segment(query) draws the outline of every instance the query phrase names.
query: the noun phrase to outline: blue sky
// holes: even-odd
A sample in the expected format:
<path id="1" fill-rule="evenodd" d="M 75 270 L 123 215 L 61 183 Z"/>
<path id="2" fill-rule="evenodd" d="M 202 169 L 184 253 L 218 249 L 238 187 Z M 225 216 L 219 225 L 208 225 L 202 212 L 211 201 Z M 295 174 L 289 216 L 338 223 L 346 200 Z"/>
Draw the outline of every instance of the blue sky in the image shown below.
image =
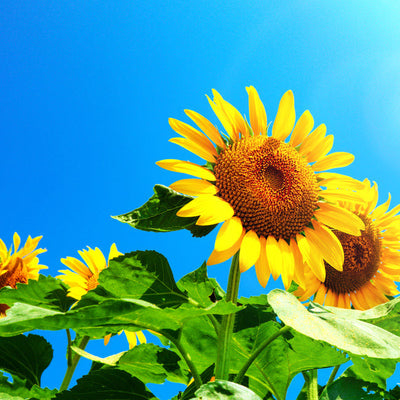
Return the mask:
<path id="1" fill-rule="evenodd" d="M 43 235 L 41 245 L 49 250 L 39 258 L 54 276 L 61 267 L 60 258 L 77 255 L 77 250 L 98 246 L 106 255 L 113 241 L 123 253 L 138 249 L 154 249 L 164 254 L 169 260 L 177 279 L 200 265 L 212 250 L 215 233 L 201 239 L 193 239 L 188 232 L 156 234 L 137 231 L 110 218 L 138 207 L 151 196 L 155 183 L 171 184 L 179 175 L 158 168 L 154 162 L 165 157 L 196 161 L 189 153 L 168 142 L 173 133 L 168 124 L 169 116 L 187 121 L 183 109 L 194 109 L 217 123 L 205 96 L 215 88 L 244 114 L 248 114 L 246 86 L 255 85 L 265 105 L 269 122 L 274 119 L 281 96 L 288 88 L 294 91 L 297 117 L 307 108 L 313 114 L 316 124 L 325 123 L 329 133 L 335 136 L 334 151 L 347 151 L 356 155 L 355 163 L 340 172 L 362 179 L 366 177 L 379 183 L 381 203 L 391 191 L 394 206 L 400 202 L 400 165 L 398 161 L 400 151 L 400 3 L 396 1 L 337 1 L 170 1 L 118 1 L 18 2 L 6 0 L 0 4 L 0 121 L 1 135 L 0 180 L 2 184 L 0 237 L 9 245 L 16 230 L 22 237 Z M 242 275 L 240 294 L 248 296 L 264 293 L 283 284 L 271 280 L 265 290 L 258 284 L 253 269 Z M 44 376 L 44 383 L 51 387 L 59 387 L 65 362 L 63 351 L 57 350 L 55 361 Z M 87 349 L 101 356 L 125 349 L 124 338 L 113 338 L 106 349 L 101 343 L 91 343 Z M 210 273 L 225 287 L 229 264 L 210 267 Z M 46 336 L 56 348 L 65 342 L 64 332 L 55 332 Z M 162 399 L 171 397 L 175 389 L 153 389 Z M 390 381 L 392 385 L 400 380 L 399 372 Z M 78 375 L 90 364 L 83 362 Z"/>

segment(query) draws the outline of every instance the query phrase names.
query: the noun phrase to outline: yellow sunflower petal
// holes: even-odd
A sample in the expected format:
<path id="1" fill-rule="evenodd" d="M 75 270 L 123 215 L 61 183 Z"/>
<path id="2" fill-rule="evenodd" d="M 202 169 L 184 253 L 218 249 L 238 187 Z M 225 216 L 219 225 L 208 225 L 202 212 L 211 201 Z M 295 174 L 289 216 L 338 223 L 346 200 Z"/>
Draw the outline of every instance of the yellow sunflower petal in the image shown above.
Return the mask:
<path id="1" fill-rule="evenodd" d="M 68 296 L 73 298 L 77 300 L 80 300 L 82 296 L 86 294 L 87 292 L 88 291 L 80 287 L 76 286 L 77 287 L 71 287 L 68 291 Z"/>
<path id="2" fill-rule="evenodd" d="M 224 223 L 221 227 L 217 235 L 215 243 L 215 250 L 219 252 L 226 250 L 235 242 L 242 236 L 244 230 L 241 221 L 239 217 L 233 217 L 224 222 Z"/>
<path id="3" fill-rule="evenodd" d="M 72 257 L 68 257 L 64 259 L 61 259 L 61 262 L 75 272 L 83 277 L 88 278 L 92 275 L 92 273 L 87 266 L 77 259 Z"/>
<path id="4" fill-rule="evenodd" d="M 123 253 L 119 252 L 115 243 L 113 243 L 110 248 L 107 264 L 108 265 L 109 265 L 109 261 L 119 256 L 123 255 Z"/>
<path id="5" fill-rule="evenodd" d="M 316 146 L 311 150 L 307 156 L 307 160 L 310 162 L 318 161 L 319 159 L 323 157 L 332 149 L 334 140 L 334 136 L 332 135 L 328 135 L 323 139 L 318 147 Z"/>
<path id="6" fill-rule="evenodd" d="M 284 239 L 280 238 L 278 241 L 278 244 L 281 251 L 282 261 L 282 266 L 281 275 L 284 286 L 286 290 L 288 290 L 293 280 L 294 275 L 295 263 L 294 256 L 290 247 Z"/>
<path id="7" fill-rule="evenodd" d="M 276 117 L 273 125 L 272 132 L 272 137 L 284 141 L 288 137 L 292 130 L 295 122 L 295 116 L 294 99 L 293 92 L 290 90 L 285 93 L 281 99 Z"/>
<path id="8" fill-rule="evenodd" d="M 103 340 L 104 340 L 104 346 L 107 346 L 112 335 L 110 334 L 109 334 L 105 336 Z"/>
<path id="9" fill-rule="evenodd" d="M 320 147 L 323 142 L 326 132 L 326 126 L 325 124 L 321 124 L 312 132 L 304 139 L 299 149 L 299 153 L 306 157 L 307 157 L 308 161 L 312 161 L 308 158 L 309 153 L 314 150 L 315 147 Z"/>
<path id="10" fill-rule="evenodd" d="M 261 236 L 260 237 L 260 254 L 259 258 L 255 264 L 255 267 L 257 278 L 261 286 L 265 288 L 268 283 L 271 274 L 268 266 L 268 262 L 266 254 L 266 241 L 265 237 Z"/>
<path id="11" fill-rule="evenodd" d="M 125 330 L 124 331 L 125 335 L 127 339 L 129 346 L 130 350 L 131 349 L 137 345 L 137 339 L 136 332 L 132 332 Z"/>
<path id="12" fill-rule="evenodd" d="M 305 236 L 298 234 L 296 236 L 296 240 L 304 261 L 312 271 L 317 278 L 322 282 L 325 282 L 326 272 L 325 267 L 322 256 L 320 252 L 316 246 L 314 246 L 312 242 L 308 240 Z"/>
<path id="13" fill-rule="evenodd" d="M 352 303 L 354 308 L 360 310 L 364 310 L 368 309 L 368 306 L 365 302 L 362 296 L 359 295 L 359 292 L 353 293 L 355 292 L 351 292 L 349 293 L 351 302 Z"/>
<path id="14" fill-rule="evenodd" d="M 239 264 L 240 272 L 244 272 L 255 264 L 259 258 L 261 249 L 260 241 L 258 235 L 253 231 L 248 231 L 243 238 L 242 243 L 240 248 L 239 259 Z"/>
<path id="15" fill-rule="evenodd" d="M 314 124 L 314 120 L 310 112 L 307 109 L 301 116 L 297 122 L 295 126 L 289 142 L 294 148 L 303 142 L 303 141 L 313 128 Z"/>
<path id="16" fill-rule="evenodd" d="M 185 110 L 185 112 L 211 140 L 218 146 L 224 149 L 227 147 L 221 135 L 218 130 L 208 119 L 204 117 L 200 114 L 194 111 L 190 110 Z"/>
<path id="17" fill-rule="evenodd" d="M 373 219 L 377 219 L 382 217 L 386 212 L 390 206 L 391 196 L 389 192 L 387 201 L 374 209 L 371 214 L 371 218 Z"/>
<path id="18" fill-rule="evenodd" d="M 193 163 L 186 161 L 169 159 L 165 160 L 160 160 L 155 163 L 162 168 L 172 171 L 191 175 L 203 179 L 210 181 L 215 181 L 216 179 L 214 174 L 208 169 Z"/>
<path id="19" fill-rule="evenodd" d="M 182 147 L 203 159 L 212 163 L 215 163 L 216 159 L 216 157 L 207 150 L 205 149 L 201 146 L 187 139 L 183 138 L 170 138 L 169 141 Z"/>
<path id="20" fill-rule="evenodd" d="M 325 303 L 326 306 L 337 306 L 338 300 L 338 295 L 335 293 L 330 289 L 329 288 L 326 294 Z"/>
<path id="21" fill-rule="evenodd" d="M 250 123 L 254 134 L 256 135 L 260 134 L 262 135 L 266 134 L 267 128 L 267 117 L 265 109 L 263 103 L 262 103 L 256 90 L 253 86 L 249 86 L 251 87 L 246 87 L 249 99 L 249 107 Z"/>
<path id="22" fill-rule="evenodd" d="M 207 261 L 207 265 L 213 265 L 224 262 L 225 261 L 232 257 L 239 250 L 244 236 L 244 231 L 241 236 L 237 241 L 232 243 L 231 247 L 223 251 L 219 252 L 214 249 L 209 258 Z"/>
<path id="23" fill-rule="evenodd" d="M 178 181 L 177 181 L 170 185 L 170 188 L 176 191 L 184 194 L 196 196 L 208 194 L 209 195 L 215 195 L 217 192 L 217 187 L 213 184 L 205 180 L 199 179 L 183 179 Z"/>
<path id="24" fill-rule="evenodd" d="M 13 236 L 14 250 L 15 253 L 17 253 L 19 248 L 20 242 L 21 242 L 20 237 L 16 231 Z"/>
<path id="25" fill-rule="evenodd" d="M 294 271 L 294 276 L 295 282 L 301 286 L 303 288 L 305 288 L 306 282 L 305 283 L 304 270 L 304 265 L 303 258 L 297 244 L 295 239 L 291 238 L 290 243 L 291 251 L 294 257 L 295 268 Z"/>
<path id="26" fill-rule="evenodd" d="M 356 179 L 350 177 L 342 174 L 329 172 L 321 172 L 316 174 L 318 179 L 319 186 L 324 186 L 328 188 L 332 188 L 338 189 L 336 188 L 355 190 L 359 191 L 365 188 L 365 184 Z"/>
<path id="27" fill-rule="evenodd" d="M 330 204 L 321 202 L 317 204 L 319 205 L 319 209 L 314 212 L 314 216 L 316 217 L 318 221 L 330 227 L 351 235 L 358 236 L 361 234 L 360 230 L 364 230 L 365 226 L 362 220 L 357 216 L 351 212 L 343 208 Z"/>
<path id="28" fill-rule="evenodd" d="M 176 132 L 180 134 L 191 142 L 197 145 L 209 154 L 216 157 L 219 156 L 214 146 L 210 140 L 201 132 L 189 125 L 176 119 L 170 118 L 169 123 L 172 129 Z"/>
<path id="29" fill-rule="evenodd" d="M 314 277 L 315 278 L 310 278 L 307 283 L 307 287 L 306 289 L 299 299 L 302 302 L 307 300 L 318 291 L 321 285 L 321 283 L 318 279 Z"/>
<path id="30" fill-rule="evenodd" d="M 283 263 L 281 251 L 277 240 L 271 235 L 266 238 L 266 254 L 269 268 L 274 280 L 276 280 L 280 275 L 282 268 L 282 261 Z"/>
<path id="31" fill-rule="evenodd" d="M 329 169 L 344 167 L 350 165 L 354 161 L 354 157 L 352 154 L 344 152 L 335 152 L 337 153 L 332 153 L 321 158 L 312 165 L 313 171 L 323 171 Z"/>
<path id="32" fill-rule="evenodd" d="M 137 331 L 136 334 L 138 339 L 141 344 L 143 343 L 147 343 L 147 341 L 146 337 L 142 331 Z"/>
<path id="33" fill-rule="evenodd" d="M 313 301 L 319 304 L 324 304 L 325 298 L 327 291 L 327 287 L 326 289 L 325 285 L 321 284 L 317 292 Z"/>

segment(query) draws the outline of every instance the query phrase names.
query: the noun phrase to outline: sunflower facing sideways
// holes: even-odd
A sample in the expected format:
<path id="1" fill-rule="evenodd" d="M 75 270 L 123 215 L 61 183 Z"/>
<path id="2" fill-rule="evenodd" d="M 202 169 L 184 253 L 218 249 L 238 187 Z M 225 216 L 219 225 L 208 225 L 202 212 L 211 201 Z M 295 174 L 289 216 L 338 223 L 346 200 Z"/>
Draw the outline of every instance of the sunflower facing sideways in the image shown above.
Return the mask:
<path id="1" fill-rule="evenodd" d="M 164 160 L 156 162 L 161 168 L 194 176 L 200 179 L 182 179 L 169 186 L 175 191 L 196 197 L 177 212 L 180 217 L 199 217 L 196 225 L 210 225 L 224 222 L 217 235 L 214 250 L 208 260 L 208 265 L 220 263 L 230 258 L 240 249 L 239 264 L 242 273 L 254 265 L 260 284 L 265 287 L 271 274 L 275 280 L 281 275 L 286 288 L 301 275 L 304 261 L 308 261 L 315 275 L 322 280 L 326 278 L 324 260 L 340 272 L 344 261 L 343 249 L 337 237 L 332 233 L 331 228 L 352 235 L 359 235 L 364 226 L 363 221 L 349 211 L 337 205 L 337 200 L 343 196 L 352 197 L 359 186 L 354 179 L 343 175 L 323 171 L 348 165 L 355 159 L 351 154 L 342 152 L 328 154 L 333 144 L 333 135 L 326 135 L 326 127 L 323 123 L 313 130 L 314 119 L 308 110 L 303 113 L 296 124 L 293 91 L 286 92 L 281 99 L 276 117 L 269 136 L 265 109 L 255 88 L 248 86 L 250 125 L 235 108 L 214 90 L 214 99 L 207 99 L 228 135 L 223 134 L 206 118 L 194 111 L 185 110 L 186 115 L 194 121 L 200 130 L 175 119 L 168 120 L 172 128 L 183 137 L 169 139 L 207 161 L 205 166 L 179 160 Z M 327 183 L 344 188 L 342 191 L 322 190 Z"/>
<path id="2" fill-rule="evenodd" d="M 14 253 L 12 254 L 12 248 L 8 250 L 4 242 L 0 238 L 0 288 L 7 286 L 9 286 L 15 289 L 18 282 L 27 284 L 29 279 L 37 280 L 39 276 L 39 269 L 47 269 L 47 266 L 41 265 L 39 263 L 38 255 L 48 250 L 45 249 L 37 248 L 38 244 L 42 237 L 42 235 L 32 239 L 29 235 L 23 247 L 19 248 L 21 240 L 18 234 L 14 233 L 13 239 L 14 249 Z M 0 316 L 4 317 L 9 306 L 0 303 Z"/>
<path id="3" fill-rule="evenodd" d="M 81 257 L 85 261 L 86 265 L 79 260 L 73 257 L 68 257 L 64 259 L 61 259 L 61 262 L 72 270 L 60 270 L 61 274 L 57 277 L 60 279 L 70 287 L 68 295 L 76 300 L 80 300 L 82 296 L 88 292 L 88 291 L 97 287 L 99 275 L 101 271 L 108 267 L 110 260 L 121 255 L 114 242 L 110 249 L 108 260 L 107 263 L 103 254 L 99 248 L 84 250 L 78 252 Z M 141 343 L 146 343 L 146 338 L 142 331 L 132 332 L 124 331 L 128 341 L 130 349 L 137 345 L 137 339 Z M 110 339 L 111 334 L 104 337 L 104 344 L 107 345 Z"/>
<path id="4" fill-rule="evenodd" d="M 395 282 L 400 280 L 400 215 L 395 215 L 400 212 L 400 204 L 387 213 L 390 203 L 390 195 L 385 203 L 376 208 L 379 193 L 375 183 L 372 187 L 369 181 L 365 180 L 361 192 L 363 200 L 358 202 L 339 201 L 340 205 L 357 214 L 365 222 L 365 229 L 360 236 L 354 236 L 341 232 L 335 232 L 344 249 L 344 260 L 343 271 L 338 271 L 327 264 L 325 280 L 318 279 L 306 265 L 305 265 L 303 286 L 308 289 L 300 288 L 294 293 L 299 296 L 301 301 L 305 301 L 311 296 L 315 295 L 313 301 L 322 304 L 344 308 L 353 308 L 361 310 L 365 310 L 390 300 L 385 296 L 392 296 L 399 294 Z"/>

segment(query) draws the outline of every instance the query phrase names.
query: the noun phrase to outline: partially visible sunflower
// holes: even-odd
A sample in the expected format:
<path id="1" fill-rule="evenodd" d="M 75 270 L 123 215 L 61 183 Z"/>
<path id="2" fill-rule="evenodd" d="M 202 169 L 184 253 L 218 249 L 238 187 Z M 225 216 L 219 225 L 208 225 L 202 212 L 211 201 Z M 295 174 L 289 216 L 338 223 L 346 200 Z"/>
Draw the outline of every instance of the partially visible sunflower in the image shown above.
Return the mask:
<path id="1" fill-rule="evenodd" d="M 315 294 L 314 301 L 321 304 L 338 307 L 365 310 L 386 302 L 390 300 L 385 296 L 393 296 L 399 293 L 395 281 L 400 281 L 400 214 L 400 204 L 387 213 L 391 200 L 390 193 L 387 202 L 377 207 L 378 193 L 377 184 L 372 185 L 366 179 L 363 183 L 364 187 L 360 192 L 363 200 L 358 202 L 339 201 L 339 205 L 358 215 L 365 222 L 365 229 L 360 236 L 355 236 L 335 230 L 335 234 L 341 243 L 344 250 L 344 260 L 343 271 L 338 271 L 326 263 L 326 277 L 322 280 L 315 276 L 310 268 L 306 264 L 304 274 L 304 284 L 295 293 L 303 302 Z"/>
<path id="2" fill-rule="evenodd" d="M 108 260 L 108 262 L 99 248 L 92 249 L 88 246 L 88 250 L 77 251 L 85 262 L 86 265 L 79 260 L 73 257 L 68 257 L 64 259 L 61 259 L 61 262 L 72 270 L 59 270 L 64 275 L 59 275 L 58 278 L 60 279 L 70 287 L 68 295 L 76 300 L 80 300 L 82 296 L 91 290 L 97 287 L 99 275 L 101 271 L 108 267 L 110 260 L 123 254 L 117 250 L 115 243 L 111 245 Z M 134 332 L 124 331 L 128 341 L 130 349 L 137 345 L 137 339 L 141 343 L 146 343 L 146 338 L 142 331 Z M 104 344 L 107 345 L 110 339 L 111 333 L 104 338 Z"/>
<path id="3" fill-rule="evenodd" d="M 343 264 L 343 249 L 330 228 L 358 236 L 365 225 L 356 215 L 335 204 L 341 196 L 353 197 L 346 189 L 341 192 L 322 189 L 328 183 L 348 189 L 358 188 L 358 182 L 349 177 L 335 173 L 321 172 L 329 169 L 347 166 L 354 160 L 353 155 L 342 152 L 327 154 L 333 146 L 333 135 L 326 136 L 326 126 L 322 124 L 312 131 L 314 124 L 313 117 L 307 109 L 295 124 L 294 96 L 291 90 L 282 96 L 270 137 L 267 132 L 268 127 L 265 109 L 254 87 L 248 87 L 250 126 L 236 108 L 222 98 L 220 94 L 213 89 L 214 99 L 207 99 L 228 135 L 221 134 L 210 121 L 195 111 L 185 110 L 186 114 L 195 122 L 202 132 L 183 122 L 173 119 L 169 120 L 171 128 L 184 137 L 169 139 L 205 160 L 208 164 L 201 166 L 187 161 L 175 160 L 164 160 L 156 162 L 161 168 L 191 175 L 201 179 L 182 179 L 169 186 L 176 191 L 197 197 L 176 212 L 181 217 L 199 217 L 196 225 L 210 225 L 224 222 L 217 235 L 214 250 L 208 260 L 208 265 L 224 262 L 240 249 L 239 262 L 241 273 L 255 264 L 258 281 L 265 287 L 271 273 L 274 279 L 281 275 L 285 288 L 302 272 L 303 260 L 310 261 L 314 272 L 322 281 L 326 278 L 324 260 L 340 271 Z M 285 141 L 291 133 L 290 141 Z"/>
<path id="4" fill-rule="evenodd" d="M 9 286 L 15 289 L 17 283 L 28 283 L 29 279 L 37 280 L 39 275 L 39 270 L 48 268 L 47 266 L 39 264 L 39 260 L 37 256 L 42 253 L 47 251 L 46 249 L 36 248 L 42 237 L 42 235 L 32 239 L 30 235 L 21 249 L 19 248 L 21 240 L 18 234 L 14 233 L 13 239 L 14 247 L 14 252 L 12 255 L 12 247 L 8 250 L 4 242 L 0 238 L 0 288 L 7 286 Z M 0 316 L 4 317 L 9 306 L 0 303 Z"/>

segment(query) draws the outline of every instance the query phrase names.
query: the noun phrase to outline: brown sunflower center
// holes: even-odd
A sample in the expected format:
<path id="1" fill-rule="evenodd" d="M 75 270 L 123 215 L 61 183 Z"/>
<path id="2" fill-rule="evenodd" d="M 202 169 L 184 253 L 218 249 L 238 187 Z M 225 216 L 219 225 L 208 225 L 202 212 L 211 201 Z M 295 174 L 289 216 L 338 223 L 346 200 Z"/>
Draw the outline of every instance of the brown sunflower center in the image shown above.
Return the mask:
<path id="1" fill-rule="evenodd" d="M 87 283 L 88 291 L 93 289 L 97 287 L 98 285 L 98 275 L 94 274 L 90 276 L 90 277 L 87 281 Z"/>
<path id="2" fill-rule="evenodd" d="M 379 267 L 381 256 L 381 245 L 377 232 L 369 218 L 358 215 L 365 223 L 365 229 L 360 236 L 356 237 L 339 231 L 333 231 L 341 242 L 344 252 L 344 260 L 343 271 L 338 271 L 326 263 L 326 278 L 324 285 L 336 293 L 347 293 L 359 289 L 374 276 Z"/>
<path id="3" fill-rule="evenodd" d="M 12 259 L 6 267 L 7 271 L 0 276 L 0 288 L 7 286 L 9 286 L 15 289 L 17 283 L 28 283 L 28 273 L 27 268 L 25 264 L 21 258 L 17 257 Z M 6 314 L 6 310 L 10 308 L 7 304 L 0 304 L 0 317 L 4 317 Z"/>
<path id="4" fill-rule="evenodd" d="M 219 155 L 214 170 L 219 195 L 231 205 L 247 231 L 253 230 L 260 236 L 290 239 L 303 230 L 310 222 L 317 205 L 319 187 L 314 173 L 303 157 L 290 145 L 270 137 L 262 136 L 257 136 L 244 139 L 233 144 Z"/>

